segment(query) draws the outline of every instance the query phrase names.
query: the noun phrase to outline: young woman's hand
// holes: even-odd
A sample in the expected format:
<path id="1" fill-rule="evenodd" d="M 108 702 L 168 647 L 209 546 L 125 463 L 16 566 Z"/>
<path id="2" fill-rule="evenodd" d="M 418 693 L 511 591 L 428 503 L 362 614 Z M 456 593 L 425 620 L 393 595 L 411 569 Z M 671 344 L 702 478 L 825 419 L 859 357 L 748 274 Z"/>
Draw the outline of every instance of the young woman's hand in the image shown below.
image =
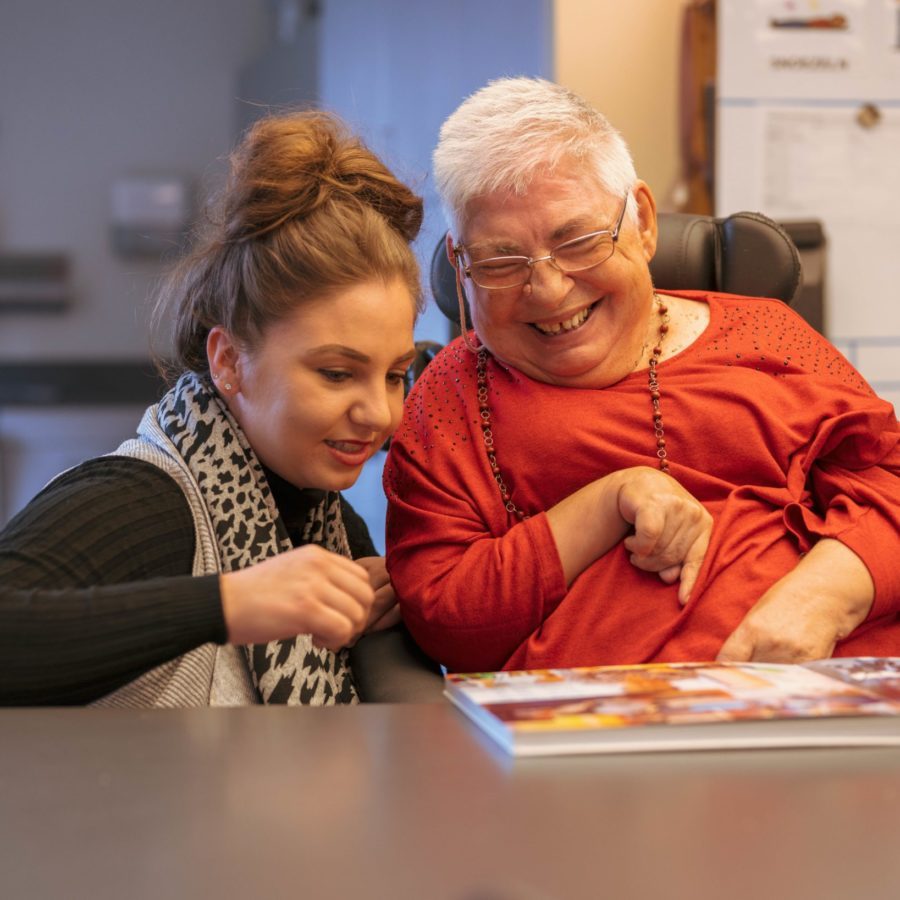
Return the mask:
<path id="1" fill-rule="evenodd" d="M 316 545 L 306 545 L 278 555 L 246 569 L 220 575 L 220 592 L 229 641 L 235 644 L 262 643 L 309 633 L 317 646 L 337 650 L 352 643 L 369 624 L 376 602 L 376 592 L 367 567 Z M 386 601 L 382 592 L 380 610 L 384 614 Z"/>
<path id="2" fill-rule="evenodd" d="M 355 561 L 365 569 L 368 574 L 371 585 L 375 593 L 375 600 L 371 608 L 363 633 L 383 630 L 399 623 L 401 619 L 397 599 L 388 575 L 384 557 L 361 557 Z"/>

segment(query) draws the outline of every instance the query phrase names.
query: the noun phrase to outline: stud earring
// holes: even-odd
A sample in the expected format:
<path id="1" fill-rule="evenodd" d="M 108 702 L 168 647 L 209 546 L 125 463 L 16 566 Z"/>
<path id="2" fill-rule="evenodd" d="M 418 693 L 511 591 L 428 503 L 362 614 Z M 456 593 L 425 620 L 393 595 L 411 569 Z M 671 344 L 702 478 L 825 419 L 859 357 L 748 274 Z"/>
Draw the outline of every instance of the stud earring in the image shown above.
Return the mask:
<path id="1" fill-rule="evenodd" d="M 224 386 L 227 391 L 229 391 L 233 388 L 232 387 L 231 383 L 227 382 L 226 382 Z"/>

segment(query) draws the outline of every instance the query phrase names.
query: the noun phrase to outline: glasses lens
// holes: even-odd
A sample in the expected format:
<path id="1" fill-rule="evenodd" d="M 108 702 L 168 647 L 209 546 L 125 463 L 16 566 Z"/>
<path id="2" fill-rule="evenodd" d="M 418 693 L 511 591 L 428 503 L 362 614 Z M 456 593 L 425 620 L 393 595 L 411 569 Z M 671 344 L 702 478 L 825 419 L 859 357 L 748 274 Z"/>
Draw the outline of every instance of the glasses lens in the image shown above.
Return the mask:
<path id="1" fill-rule="evenodd" d="M 553 255 L 559 267 L 565 271 L 575 271 L 595 266 L 607 260 L 612 255 L 614 248 L 614 242 L 610 231 L 602 231 L 583 236 L 560 246 L 555 250 Z"/>
<path id="2" fill-rule="evenodd" d="M 523 284 L 528 280 L 530 274 L 527 259 L 523 257 L 498 257 L 481 261 L 473 262 L 469 266 L 472 279 L 477 285 L 487 288 L 498 288 L 511 287 Z"/>

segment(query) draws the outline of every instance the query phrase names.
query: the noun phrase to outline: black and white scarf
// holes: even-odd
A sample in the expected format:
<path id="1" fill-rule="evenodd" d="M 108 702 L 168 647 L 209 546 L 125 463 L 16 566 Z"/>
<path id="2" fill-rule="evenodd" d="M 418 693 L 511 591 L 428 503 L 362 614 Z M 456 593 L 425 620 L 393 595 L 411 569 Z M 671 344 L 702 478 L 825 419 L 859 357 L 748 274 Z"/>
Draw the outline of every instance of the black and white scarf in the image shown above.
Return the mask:
<path id="1" fill-rule="evenodd" d="M 287 530 L 279 513 L 262 466 L 226 405 L 206 380 L 193 373 L 185 373 L 159 403 L 156 410 L 157 422 L 178 452 L 198 486 L 214 529 L 223 573 L 242 569 L 293 548 Z M 326 705 L 357 702 L 357 695 L 345 649 L 337 653 L 315 647 L 308 635 L 244 647 L 253 681 L 264 703 Z M 302 529 L 302 543 L 313 543 L 347 557 L 351 555 L 341 514 L 340 495 L 328 491 L 319 504 L 311 508 Z"/>

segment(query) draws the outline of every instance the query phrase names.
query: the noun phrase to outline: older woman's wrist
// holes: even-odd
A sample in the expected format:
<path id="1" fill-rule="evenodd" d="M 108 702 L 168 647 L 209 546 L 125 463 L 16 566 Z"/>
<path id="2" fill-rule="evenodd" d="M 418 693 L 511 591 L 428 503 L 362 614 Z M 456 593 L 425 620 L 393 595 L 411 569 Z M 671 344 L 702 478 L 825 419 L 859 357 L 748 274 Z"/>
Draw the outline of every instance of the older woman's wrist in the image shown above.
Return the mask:
<path id="1" fill-rule="evenodd" d="M 619 492 L 625 483 L 622 473 L 616 472 L 586 485 L 547 511 L 547 519 L 556 544 L 566 580 L 569 584 L 585 569 L 620 541 L 628 531 L 629 525 L 619 512 Z"/>
<path id="2" fill-rule="evenodd" d="M 836 539 L 826 538 L 819 541 L 800 561 L 792 574 L 801 581 L 803 590 L 808 596 L 817 597 L 832 614 L 837 640 L 845 638 L 867 618 L 873 606 L 875 597 L 875 584 L 864 561 L 850 548 Z"/>

